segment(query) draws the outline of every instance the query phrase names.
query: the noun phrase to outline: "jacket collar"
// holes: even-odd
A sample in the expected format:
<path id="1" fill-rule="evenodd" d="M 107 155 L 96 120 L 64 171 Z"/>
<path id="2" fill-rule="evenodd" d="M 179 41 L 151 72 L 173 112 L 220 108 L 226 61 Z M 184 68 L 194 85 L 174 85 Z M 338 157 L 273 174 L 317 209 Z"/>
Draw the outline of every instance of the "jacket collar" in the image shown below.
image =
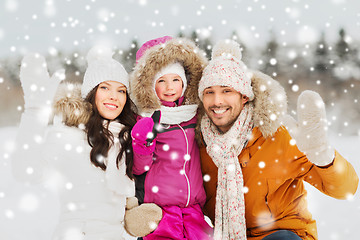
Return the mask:
<path id="1" fill-rule="evenodd" d="M 258 127 L 254 127 L 252 132 L 251 137 L 248 141 L 247 145 L 243 148 L 248 148 L 252 146 L 262 135 L 262 134 Z"/>
<path id="2" fill-rule="evenodd" d="M 184 100 L 184 96 L 183 96 L 181 97 L 176 101 L 172 102 L 171 102 L 160 100 L 162 105 L 168 107 L 174 107 L 181 106 Z"/>

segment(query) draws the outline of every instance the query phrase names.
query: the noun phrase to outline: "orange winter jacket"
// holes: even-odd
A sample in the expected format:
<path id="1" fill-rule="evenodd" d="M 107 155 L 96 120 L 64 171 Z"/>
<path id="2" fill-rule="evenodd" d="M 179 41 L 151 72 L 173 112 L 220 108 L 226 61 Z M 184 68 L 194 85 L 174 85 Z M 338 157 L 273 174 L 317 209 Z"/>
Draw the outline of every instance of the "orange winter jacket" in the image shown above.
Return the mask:
<path id="1" fill-rule="evenodd" d="M 294 145 L 290 144 L 291 137 L 284 127 L 280 127 L 272 137 L 265 138 L 256 126 L 252 131 L 253 136 L 238 158 L 243 171 L 244 183 L 248 190 L 245 194 L 245 201 L 247 233 L 248 239 L 253 240 L 261 239 L 277 230 L 282 229 L 292 230 L 303 239 L 317 239 L 316 223 L 307 208 L 306 193 L 303 182 L 304 180 L 329 196 L 339 199 L 345 199 L 348 194 L 355 194 L 359 179 L 352 165 L 343 158 L 339 153 L 335 151 L 335 159 L 331 165 L 324 167 L 318 167 L 310 162 L 302 152 Z M 203 211 L 214 223 L 217 180 L 217 168 L 206 152 L 206 148 L 203 145 L 200 149 L 203 176 L 209 175 L 211 180 L 204 182 L 207 198 Z"/>

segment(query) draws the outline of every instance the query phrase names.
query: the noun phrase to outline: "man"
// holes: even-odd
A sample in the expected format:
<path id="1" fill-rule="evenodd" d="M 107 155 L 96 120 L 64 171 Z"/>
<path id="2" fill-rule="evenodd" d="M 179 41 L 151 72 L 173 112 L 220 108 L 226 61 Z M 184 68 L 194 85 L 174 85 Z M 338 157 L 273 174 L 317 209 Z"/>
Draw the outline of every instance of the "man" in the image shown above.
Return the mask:
<path id="1" fill-rule="evenodd" d="M 340 199 L 344 199 L 356 193 L 358 178 L 352 166 L 336 151 L 327 143 L 325 107 L 321 98 L 316 92 L 306 91 L 299 96 L 297 113 L 299 122 L 286 115 L 287 106 L 285 92 L 278 82 L 259 72 L 254 72 L 250 75 L 246 67 L 241 61 L 241 52 L 237 43 L 232 41 L 222 41 L 213 48 L 212 59 L 204 71 L 199 86 L 199 96 L 202 101 L 205 113 L 201 119 L 200 124 L 203 139 L 200 151 L 207 199 L 204 210 L 215 225 L 214 239 L 277 239 L 317 239 L 316 224 L 307 208 L 306 196 L 303 181 L 308 182 L 325 194 Z M 287 129 L 283 126 L 281 121 L 286 122 Z"/>

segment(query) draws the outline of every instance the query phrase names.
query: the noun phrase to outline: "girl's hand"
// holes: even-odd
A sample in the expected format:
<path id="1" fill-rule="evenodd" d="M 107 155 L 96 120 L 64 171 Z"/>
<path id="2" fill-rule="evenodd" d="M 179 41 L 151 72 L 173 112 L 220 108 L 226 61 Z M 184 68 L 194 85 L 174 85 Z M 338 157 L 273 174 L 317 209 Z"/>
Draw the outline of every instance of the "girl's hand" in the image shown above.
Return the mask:
<path id="1" fill-rule="evenodd" d="M 158 132 L 158 128 L 161 115 L 160 111 L 155 111 L 152 117 L 148 117 L 140 119 L 134 126 L 131 132 L 132 142 L 134 152 L 135 152 L 142 155 L 146 155 L 151 154 L 155 150 L 155 146 L 156 142 L 155 140 Z"/>

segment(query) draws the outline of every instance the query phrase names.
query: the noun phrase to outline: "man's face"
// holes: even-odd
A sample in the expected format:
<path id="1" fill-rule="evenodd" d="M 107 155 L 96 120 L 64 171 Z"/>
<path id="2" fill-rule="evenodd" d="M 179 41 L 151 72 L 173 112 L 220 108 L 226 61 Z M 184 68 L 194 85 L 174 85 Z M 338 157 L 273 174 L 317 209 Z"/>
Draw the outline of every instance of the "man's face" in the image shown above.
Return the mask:
<path id="1" fill-rule="evenodd" d="M 242 110 L 244 105 L 248 100 L 247 96 L 243 96 L 233 88 L 225 86 L 212 86 L 205 89 L 203 93 L 203 103 L 206 113 L 215 126 L 217 126 L 220 131 L 224 133 L 228 131 L 234 123 L 237 118 Z"/>

